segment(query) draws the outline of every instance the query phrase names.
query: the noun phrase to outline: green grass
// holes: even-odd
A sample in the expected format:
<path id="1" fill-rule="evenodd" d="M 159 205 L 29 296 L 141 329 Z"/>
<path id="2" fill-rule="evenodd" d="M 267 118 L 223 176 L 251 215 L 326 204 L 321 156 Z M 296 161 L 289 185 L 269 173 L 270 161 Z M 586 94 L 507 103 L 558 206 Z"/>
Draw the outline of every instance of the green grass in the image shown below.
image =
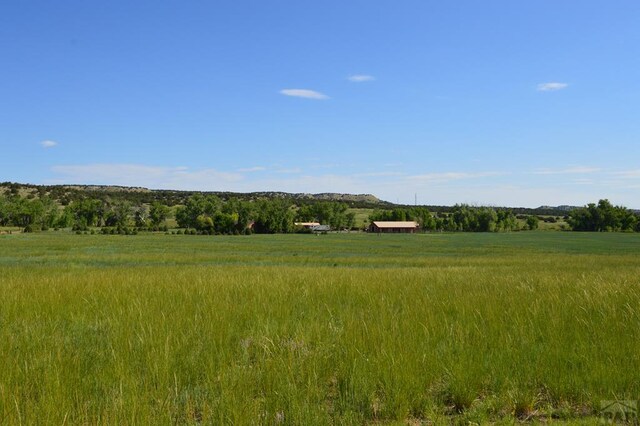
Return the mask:
<path id="1" fill-rule="evenodd" d="M 363 228 L 369 225 L 369 217 L 376 209 L 364 208 L 350 208 L 348 212 L 353 212 L 355 215 L 355 226 L 358 228 Z"/>
<path id="2" fill-rule="evenodd" d="M 0 236 L 0 424 L 303 424 L 510 423 L 521 418 L 597 424 L 600 399 L 640 399 L 640 236 L 631 234 L 593 234 L 534 232 L 502 234 L 365 235 L 361 234 L 224 237 L 166 235 L 111 236 L 50 233 Z"/>

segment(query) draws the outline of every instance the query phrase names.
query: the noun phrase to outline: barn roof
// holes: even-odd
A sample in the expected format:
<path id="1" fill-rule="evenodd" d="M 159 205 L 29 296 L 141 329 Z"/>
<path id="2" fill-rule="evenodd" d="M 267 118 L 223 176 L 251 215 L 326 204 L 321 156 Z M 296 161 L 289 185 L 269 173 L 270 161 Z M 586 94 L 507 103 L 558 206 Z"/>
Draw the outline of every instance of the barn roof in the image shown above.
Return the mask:
<path id="1" fill-rule="evenodd" d="M 374 221 L 373 223 L 376 227 L 381 228 L 417 228 L 418 226 L 417 222 L 413 221 Z"/>

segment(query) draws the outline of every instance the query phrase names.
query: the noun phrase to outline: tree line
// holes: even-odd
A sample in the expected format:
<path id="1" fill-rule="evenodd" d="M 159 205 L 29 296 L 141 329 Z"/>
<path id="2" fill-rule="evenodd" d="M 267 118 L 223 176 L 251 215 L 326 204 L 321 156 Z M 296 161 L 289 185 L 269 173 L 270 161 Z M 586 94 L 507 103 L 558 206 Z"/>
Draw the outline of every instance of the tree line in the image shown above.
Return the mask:
<path id="1" fill-rule="evenodd" d="M 104 233 L 133 233 L 141 231 L 168 231 L 168 220 L 174 218 L 180 233 L 215 234 L 276 233 L 304 232 L 303 228 L 296 226 L 295 222 L 318 222 L 335 230 L 354 229 L 356 225 L 355 215 L 346 202 L 328 201 L 295 204 L 291 199 L 283 198 L 244 200 L 232 197 L 225 200 L 215 195 L 193 194 L 182 205 L 170 206 L 160 202 L 134 204 L 127 200 L 84 197 L 73 200 L 64 205 L 50 197 L 24 197 L 12 191 L 0 196 L 0 226 L 13 226 L 22 228 L 26 232 L 52 229 L 69 228 L 77 232 L 98 231 Z M 499 232 L 538 228 L 540 218 L 534 215 L 516 215 L 512 209 L 481 207 L 457 204 L 448 211 L 431 212 L 429 208 L 400 206 L 388 209 L 376 209 L 369 217 L 369 221 L 416 221 L 422 231 L 473 232 Z M 575 231 L 614 231 L 640 232 L 640 218 L 638 213 L 621 206 L 613 206 L 607 199 L 572 210 L 566 218 L 568 226 Z"/>
<path id="2" fill-rule="evenodd" d="M 619 231 L 628 232 L 640 232 L 640 219 L 639 214 L 621 206 L 614 206 L 606 199 L 601 199 L 597 204 L 591 203 L 584 207 L 572 210 L 569 214 L 568 224 L 576 231 L 609 232 L 615 232 Z"/>
<path id="3" fill-rule="evenodd" d="M 416 221 L 423 231 L 474 232 L 490 232 L 519 230 L 518 220 L 513 212 L 508 209 L 495 209 L 491 207 L 475 207 L 463 204 L 458 204 L 453 207 L 450 212 L 439 212 L 433 213 L 425 207 L 409 207 L 384 210 L 377 210 L 369 216 L 369 221 Z M 537 217 L 534 223 L 528 224 L 529 229 L 537 229 Z"/>
<path id="4" fill-rule="evenodd" d="M 463 204 L 456 204 L 449 212 L 441 211 L 433 213 L 427 207 L 400 207 L 383 210 L 376 210 L 369 217 L 370 221 L 416 221 L 422 230 L 428 231 L 471 232 L 486 232 L 509 231 L 524 229 L 533 230 L 538 229 L 540 220 L 555 222 L 555 217 L 542 218 L 535 215 L 516 215 L 513 209 L 485 207 L 475 207 Z M 570 229 L 574 231 L 607 232 L 640 232 L 640 214 L 621 206 L 613 206 L 608 200 L 604 199 L 570 211 L 565 218 Z M 522 228 L 519 224 L 518 218 L 525 222 Z"/>
<path id="5" fill-rule="evenodd" d="M 150 206 L 135 206 L 127 201 L 111 202 L 98 199 L 87 198 L 75 201 L 63 207 L 48 197 L 30 199 L 16 195 L 9 196 L 0 196 L 0 226 L 14 226 L 22 228 L 26 232 L 63 228 L 70 228 L 74 230 L 83 231 L 93 227 L 123 229 L 135 228 L 151 230 L 162 230 L 167 228 L 165 222 L 170 213 L 170 208 L 154 201 Z"/>
<path id="6" fill-rule="evenodd" d="M 12 193 L 0 197 L 0 226 L 19 226 L 26 232 L 64 228 L 70 228 L 77 232 L 94 231 L 98 227 L 102 233 L 136 233 L 140 231 L 168 231 L 167 220 L 174 217 L 178 227 L 183 229 L 179 233 L 208 234 L 286 233 L 304 230 L 295 226 L 296 222 L 314 221 L 329 225 L 334 229 L 349 229 L 355 226 L 355 215 L 348 211 L 348 204 L 328 201 L 299 206 L 286 199 L 264 199 L 249 201 L 232 198 L 224 200 L 215 195 L 194 194 L 184 204 L 173 208 L 156 201 L 149 204 L 135 205 L 125 200 L 108 200 L 96 198 L 85 198 L 72 201 L 66 205 L 61 205 L 49 197 L 29 198 Z"/>
<path id="7" fill-rule="evenodd" d="M 317 202 L 299 206 L 284 198 L 264 199 L 253 201 L 245 201 L 235 198 L 231 198 L 225 201 L 214 195 L 206 195 L 196 194 L 189 198 L 185 204 L 176 209 L 176 222 L 180 228 L 195 229 L 198 233 L 211 234 L 224 234 L 257 233 L 269 234 L 280 233 L 303 232 L 304 228 L 295 226 L 295 222 L 315 222 L 328 225 L 335 230 L 348 229 L 355 227 L 355 216 L 352 212 L 348 212 L 348 205 L 344 203 L 327 201 Z"/>

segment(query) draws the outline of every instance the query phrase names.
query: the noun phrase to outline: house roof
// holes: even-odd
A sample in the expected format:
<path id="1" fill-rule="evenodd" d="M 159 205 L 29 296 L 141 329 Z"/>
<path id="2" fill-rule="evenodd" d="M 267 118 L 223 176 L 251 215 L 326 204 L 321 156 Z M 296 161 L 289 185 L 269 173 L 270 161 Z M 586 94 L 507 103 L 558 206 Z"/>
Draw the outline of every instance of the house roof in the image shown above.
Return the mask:
<path id="1" fill-rule="evenodd" d="M 376 227 L 381 228 L 417 228 L 418 226 L 417 222 L 413 221 L 374 221 L 373 223 Z"/>

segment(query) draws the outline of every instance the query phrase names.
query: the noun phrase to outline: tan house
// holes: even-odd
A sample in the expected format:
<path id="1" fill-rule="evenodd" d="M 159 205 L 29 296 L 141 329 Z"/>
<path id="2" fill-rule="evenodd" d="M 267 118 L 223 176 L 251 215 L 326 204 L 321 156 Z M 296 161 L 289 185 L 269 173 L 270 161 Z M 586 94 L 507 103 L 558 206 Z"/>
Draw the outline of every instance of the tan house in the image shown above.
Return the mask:
<path id="1" fill-rule="evenodd" d="M 320 223 L 318 222 L 295 222 L 294 225 L 300 227 L 308 229 L 311 229 L 315 227 L 320 226 Z"/>
<path id="2" fill-rule="evenodd" d="M 415 233 L 419 226 L 417 222 L 413 221 L 373 221 L 369 227 L 369 232 L 386 233 Z"/>

